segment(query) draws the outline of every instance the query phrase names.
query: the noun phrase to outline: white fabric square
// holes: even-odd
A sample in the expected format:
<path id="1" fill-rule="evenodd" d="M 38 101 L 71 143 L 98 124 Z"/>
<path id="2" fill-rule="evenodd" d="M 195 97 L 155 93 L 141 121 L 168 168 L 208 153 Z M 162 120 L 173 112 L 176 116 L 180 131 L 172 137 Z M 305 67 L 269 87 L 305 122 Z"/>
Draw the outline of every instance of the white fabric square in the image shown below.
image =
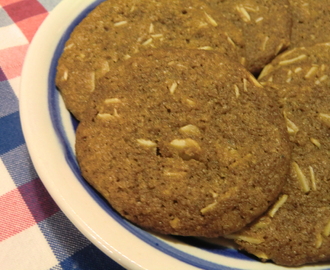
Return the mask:
<path id="1" fill-rule="evenodd" d="M 0 183 L 0 196 L 1 196 L 16 188 L 16 186 L 4 164 L 3 163 L 3 162 L 0 158 L 0 176 L 1 174 Z"/>
<path id="2" fill-rule="evenodd" d="M 28 44 L 28 40 L 27 39 L 16 24 L 12 24 L 7 26 L 3 27 L 0 28 L 0 50 L 6 49 L 6 48 L 18 46 Z"/>
<path id="3" fill-rule="evenodd" d="M 19 270 L 25 270 L 29 269 L 38 270 L 42 270 L 49 269 L 59 263 L 55 257 L 51 249 L 43 235 L 37 225 L 36 225 L 10 238 L 0 242 L 0 263 L 1 269 L 8 270 L 12 269 Z"/>

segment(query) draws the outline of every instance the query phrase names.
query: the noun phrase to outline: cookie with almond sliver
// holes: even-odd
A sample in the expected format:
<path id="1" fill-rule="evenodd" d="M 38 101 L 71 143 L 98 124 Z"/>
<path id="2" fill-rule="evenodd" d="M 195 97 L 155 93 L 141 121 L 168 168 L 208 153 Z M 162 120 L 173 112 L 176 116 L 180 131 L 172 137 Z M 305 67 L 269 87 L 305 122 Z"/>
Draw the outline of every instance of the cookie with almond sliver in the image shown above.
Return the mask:
<path id="1" fill-rule="evenodd" d="M 292 22 L 292 18 L 289 0 L 279 0 L 275 1 L 271 0 L 203 0 L 212 6 L 219 15 L 235 24 L 238 28 L 242 30 L 243 40 L 241 44 L 237 44 L 241 57 L 241 63 L 250 71 L 255 74 L 259 73 L 263 67 L 267 64 L 277 55 L 286 49 L 290 45 L 290 41 Z"/>
<path id="2" fill-rule="evenodd" d="M 273 102 L 265 93 L 264 89 L 246 69 L 237 63 L 216 52 L 189 49 L 155 49 L 140 53 L 123 62 L 100 79 L 78 126 L 76 137 L 76 151 L 82 174 L 89 183 L 96 188 L 121 215 L 133 223 L 150 230 L 165 234 L 193 236 L 216 237 L 237 231 L 263 213 L 277 197 L 284 183 L 289 169 L 290 149 L 283 116 Z"/>
<path id="3" fill-rule="evenodd" d="M 322 87 L 329 85 L 330 48 L 330 42 L 328 43 L 320 43 L 310 46 L 293 48 L 282 53 L 263 69 L 258 78 L 259 82 L 273 82 L 279 84 L 283 83 L 292 84 L 296 84 L 304 86 L 307 84 L 311 87 L 318 86 Z"/>
<path id="4" fill-rule="evenodd" d="M 268 212 L 248 227 L 228 238 L 235 238 L 240 247 L 264 260 L 271 260 L 280 265 L 297 266 L 330 260 L 330 188 L 329 184 L 330 174 L 330 160 L 329 156 L 330 146 L 330 141 L 329 137 L 330 129 L 329 91 L 323 87 L 319 89 L 286 84 L 277 86 L 273 85 L 270 89 L 278 94 L 281 106 L 286 119 L 288 130 L 293 148 L 291 168 L 291 173 L 277 201 Z"/>
<path id="5" fill-rule="evenodd" d="M 124 61 L 139 51 L 162 47 L 191 48 L 205 50 L 216 50 L 238 62 L 237 49 L 233 42 L 240 43 L 242 32 L 232 23 L 219 17 L 215 12 L 204 3 L 198 0 L 164 0 L 160 1 L 150 0 L 143 0 L 139 1 L 125 0 L 117 1 L 107 0 L 99 5 L 78 24 L 67 41 L 58 63 L 56 79 L 56 84 L 60 91 L 67 107 L 72 113 L 79 120 L 90 95 L 95 89 L 96 81 L 103 76 L 119 62 Z M 231 32 L 224 33 L 224 26 L 229 27 Z"/>
<path id="6" fill-rule="evenodd" d="M 330 118 L 330 82 L 329 78 L 330 70 L 329 52 L 330 46 L 326 44 L 320 44 L 312 47 L 300 48 L 289 51 L 276 59 L 272 63 L 263 74 L 262 79 L 264 88 L 271 97 L 278 102 L 286 121 L 287 129 L 293 149 L 290 175 L 286 182 L 276 203 L 271 207 L 269 211 L 250 226 L 232 236 L 242 248 L 264 260 L 271 260 L 278 264 L 289 266 L 295 266 L 326 261 L 330 261 Z"/>
<path id="7" fill-rule="evenodd" d="M 318 43 L 330 41 L 330 1 L 328 0 L 319 1 L 315 0 L 289 0 L 291 6 L 293 22 L 291 38 L 291 43 L 290 48 L 305 46 L 309 46 L 314 45 Z"/>

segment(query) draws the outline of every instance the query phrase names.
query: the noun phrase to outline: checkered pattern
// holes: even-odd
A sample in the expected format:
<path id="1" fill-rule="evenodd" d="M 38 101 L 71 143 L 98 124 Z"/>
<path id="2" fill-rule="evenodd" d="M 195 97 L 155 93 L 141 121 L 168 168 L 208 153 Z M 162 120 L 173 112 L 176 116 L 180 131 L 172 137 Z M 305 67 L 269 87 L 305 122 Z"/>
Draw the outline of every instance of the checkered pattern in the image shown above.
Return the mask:
<path id="1" fill-rule="evenodd" d="M 84 269 L 95 269 L 124 269 L 100 251 L 81 234 L 64 215 L 49 195 L 43 185 L 33 167 L 28 153 L 22 132 L 18 109 L 18 96 L 21 71 L 24 58 L 30 43 L 39 26 L 47 16 L 61 0 L 0 0 L 0 269 L 5 270 Z"/>

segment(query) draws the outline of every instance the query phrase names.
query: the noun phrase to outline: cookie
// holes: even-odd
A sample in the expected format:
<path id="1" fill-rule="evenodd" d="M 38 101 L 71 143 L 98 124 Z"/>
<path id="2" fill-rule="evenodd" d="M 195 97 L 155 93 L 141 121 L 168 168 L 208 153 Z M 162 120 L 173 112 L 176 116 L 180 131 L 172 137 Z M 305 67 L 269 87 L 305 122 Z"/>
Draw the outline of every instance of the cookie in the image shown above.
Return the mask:
<path id="1" fill-rule="evenodd" d="M 96 81 L 112 68 L 118 62 L 124 61 L 137 52 L 158 47 L 197 48 L 207 50 L 216 50 L 236 60 L 238 59 L 237 50 L 235 43 L 239 43 L 242 33 L 234 25 L 220 17 L 204 3 L 197 0 L 165 0 L 159 1 L 151 0 L 133 1 L 129 0 L 115 1 L 108 0 L 96 7 L 74 30 L 66 44 L 62 55 L 59 60 L 57 69 L 56 84 L 60 90 L 67 107 L 79 121 L 90 94 L 94 91 Z M 223 32 L 224 25 L 232 31 L 227 33 Z"/>
<path id="2" fill-rule="evenodd" d="M 263 82 L 286 83 L 296 84 L 304 86 L 307 84 L 311 86 L 327 84 L 329 71 L 330 55 L 330 43 L 320 43 L 313 46 L 294 48 L 283 53 L 263 69 L 258 78 L 259 81 Z"/>
<path id="3" fill-rule="evenodd" d="M 273 1 L 267 0 L 204 0 L 208 3 L 220 14 L 233 23 L 242 30 L 243 36 L 243 45 L 240 49 L 240 55 L 243 57 L 241 61 L 249 71 L 257 75 L 264 66 L 270 62 L 275 56 L 286 49 L 290 44 L 290 38 L 292 23 L 291 9 L 288 0 Z"/>
<path id="4" fill-rule="evenodd" d="M 268 72 L 262 79 L 271 78 L 270 82 L 266 82 L 265 88 L 268 94 L 277 100 L 287 123 L 287 128 L 293 149 L 290 174 L 277 201 L 270 210 L 250 226 L 233 236 L 242 248 L 264 260 L 271 260 L 278 264 L 289 266 L 299 266 L 305 264 L 321 262 L 330 260 L 330 187 L 329 183 L 330 177 L 330 103 L 329 56 L 329 45 L 322 44 L 290 51 L 272 62 L 273 70 Z"/>
<path id="5" fill-rule="evenodd" d="M 289 0 L 291 5 L 293 21 L 291 40 L 290 48 L 296 47 L 316 45 L 317 43 L 321 43 L 330 41 L 330 1 L 328 0 L 316 1 L 318 0 Z"/>
<path id="6" fill-rule="evenodd" d="M 146 229 L 165 234 L 192 236 L 218 237 L 238 230 L 264 212 L 277 197 L 282 187 L 289 168 L 290 149 L 283 117 L 271 99 L 265 93 L 262 87 L 247 70 L 239 64 L 216 52 L 189 49 L 156 49 L 142 52 L 121 63 L 100 79 L 85 111 L 76 133 L 76 152 L 81 171 L 86 180 L 102 194 L 115 210 L 128 220 Z"/>

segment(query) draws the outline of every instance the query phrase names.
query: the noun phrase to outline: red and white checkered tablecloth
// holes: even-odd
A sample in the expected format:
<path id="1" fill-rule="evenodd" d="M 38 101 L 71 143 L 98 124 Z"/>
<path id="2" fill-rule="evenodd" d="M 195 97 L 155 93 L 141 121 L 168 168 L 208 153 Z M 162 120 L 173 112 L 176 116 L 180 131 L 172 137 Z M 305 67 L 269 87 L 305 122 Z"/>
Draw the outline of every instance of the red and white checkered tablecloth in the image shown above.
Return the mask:
<path id="1" fill-rule="evenodd" d="M 33 37 L 42 22 L 61 0 L 0 0 L 0 269 L 4 270 L 85 269 L 116 269 L 124 269 L 101 252 L 80 233 L 64 215 L 47 192 L 32 165 L 21 129 L 19 114 L 19 88 L 21 72 L 26 52 Z"/>

